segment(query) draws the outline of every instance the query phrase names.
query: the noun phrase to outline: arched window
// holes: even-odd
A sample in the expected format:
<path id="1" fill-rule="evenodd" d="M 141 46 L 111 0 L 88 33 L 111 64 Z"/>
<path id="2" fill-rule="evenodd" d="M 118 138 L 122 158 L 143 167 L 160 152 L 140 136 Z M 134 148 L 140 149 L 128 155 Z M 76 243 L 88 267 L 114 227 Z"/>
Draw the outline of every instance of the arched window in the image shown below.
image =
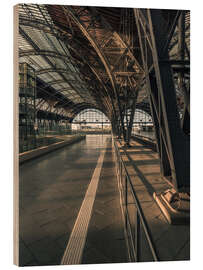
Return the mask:
<path id="1" fill-rule="evenodd" d="M 72 129 L 75 130 L 73 129 L 82 130 L 80 129 L 87 130 L 105 130 L 103 129 L 110 131 L 111 127 L 111 124 L 109 120 L 106 115 L 102 112 L 96 109 L 86 109 L 82 111 L 73 119 L 72 124 Z"/>
<path id="2" fill-rule="evenodd" d="M 152 118 L 149 114 L 142 110 L 138 109 L 135 110 L 134 118 L 134 122 L 144 122 L 149 123 L 147 122 L 152 122 Z"/>
<path id="3" fill-rule="evenodd" d="M 87 109 L 82 111 L 73 119 L 73 123 L 84 123 L 82 122 L 89 123 L 110 123 L 108 118 L 105 115 L 105 114 L 98 110 L 94 109 Z"/>
<path id="4" fill-rule="evenodd" d="M 135 112 L 134 116 L 133 123 L 147 123 L 151 122 L 152 124 L 152 119 L 150 115 L 144 111 L 139 109 L 136 109 Z M 129 122 L 130 118 L 130 110 L 127 114 L 127 117 L 129 118 L 124 117 L 124 122 L 125 124 L 127 119 Z"/>

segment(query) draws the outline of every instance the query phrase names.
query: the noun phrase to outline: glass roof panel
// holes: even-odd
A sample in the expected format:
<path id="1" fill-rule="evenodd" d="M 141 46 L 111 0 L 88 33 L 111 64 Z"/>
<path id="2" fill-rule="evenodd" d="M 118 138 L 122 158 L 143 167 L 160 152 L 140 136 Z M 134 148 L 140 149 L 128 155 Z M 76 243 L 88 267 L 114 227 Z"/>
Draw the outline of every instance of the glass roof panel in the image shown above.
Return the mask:
<path id="1" fill-rule="evenodd" d="M 67 88 L 71 87 L 68 83 L 64 82 L 65 83 L 60 83 L 60 87 L 63 88 Z"/>
<path id="2" fill-rule="evenodd" d="M 68 73 L 63 73 L 64 77 L 68 79 L 66 80 L 74 80 L 75 79 L 74 76 L 71 75 L 71 72 L 70 74 Z"/>
<path id="3" fill-rule="evenodd" d="M 84 102 L 83 99 L 82 100 L 79 96 L 77 97 L 73 97 L 69 96 L 69 99 L 75 103 L 80 103 Z"/>
<path id="4" fill-rule="evenodd" d="M 61 84 L 54 84 L 52 87 L 58 91 L 60 91 L 60 89 L 63 88 L 59 85 Z"/>
<path id="5" fill-rule="evenodd" d="M 71 57 L 69 50 L 65 44 L 62 40 L 58 40 L 55 34 L 57 30 L 55 28 L 49 27 L 54 24 L 46 8 L 46 5 L 28 4 L 20 4 L 19 7 L 20 18 L 25 18 L 25 16 L 27 20 L 32 20 L 48 26 L 45 28 L 53 33 L 49 33 L 44 31 L 27 25 L 21 24 L 20 26 L 25 35 L 19 34 L 19 52 L 28 51 L 35 51 L 36 55 L 31 54 L 26 56 L 20 57 L 20 62 L 26 62 L 33 66 L 36 71 L 46 70 L 44 72 L 37 75 L 40 79 L 47 83 L 58 92 L 67 97 L 75 103 L 81 103 L 85 101 L 89 102 L 92 97 L 87 92 L 86 87 L 87 89 L 86 83 L 82 81 L 79 77 L 79 72 L 76 66 L 73 66 L 74 62 Z M 55 68 L 60 70 L 58 71 L 49 72 L 49 69 L 53 69 Z M 80 97 L 76 90 L 78 90 L 84 98 Z M 64 82 L 58 83 L 57 81 L 63 81 L 64 77 Z M 42 51 L 40 55 L 38 55 L 38 52 Z M 85 88 L 85 92 L 82 86 L 83 84 Z M 69 72 L 63 72 L 63 69 L 67 71 Z M 64 91 L 60 91 L 60 89 L 64 89 Z M 52 84 L 55 81 L 57 82 Z M 67 82 L 70 81 L 70 84 Z"/>
<path id="6" fill-rule="evenodd" d="M 26 57 L 20 57 L 19 59 L 19 63 L 26 63 L 30 64 L 29 61 L 30 60 Z"/>
<path id="7" fill-rule="evenodd" d="M 48 83 L 51 81 L 53 81 L 53 77 L 46 73 L 47 74 L 39 74 L 38 77 L 44 81 Z"/>
<path id="8" fill-rule="evenodd" d="M 62 80 L 62 78 L 60 74 L 56 72 L 47 72 L 49 73 L 44 73 L 50 76 L 56 80 Z"/>
<path id="9" fill-rule="evenodd" d="M 54 35 L 48 33 L 46 34 L 49 39 L 50 39 L 53 44 L 53 45 L 55 48 L 60 54 L 70 56 L 70 55 L 67 49 L 65 51 L 64 48 L 65 46 L 63 42 L 62 41 L 58 41 Z"/>
<path id="10" fill-rule="evenodd" d="M 18 37 L 18 45 L 20 50 L 23 51 L 32 50 L 33 48 L 20 34 Z"/>
<path id="11" fill-rule="evenodd" d="M 35 28 L 33 32 L 33 28 L 29 26 L 21 26 L 22 28 L 29 37 L 32 37 L 32 41 L 42 50 L 48 50 L 52 51 L 53 50 L 52 47 L 51 47 L 42 33 L 42 31 L 36 28 Z"/>
<path id="12" fill-rule="evenodd" d="M 65 70 L 66 66 L 66 64 L 65 66 L 64 61 L 59 58 L 48 56 L 46 57 L 58 68 L 64 68 Z"/>
<path id="13" fill-rule="evenodd" d="M 38 55 L 33 55 L 28 57 L 30 58 L 35 62 L 37 63 L 38 67 L 37 71 L 38 70 L 41 69 L 50 68 L 50 66 L 47 62 L 42 56 Z"/>

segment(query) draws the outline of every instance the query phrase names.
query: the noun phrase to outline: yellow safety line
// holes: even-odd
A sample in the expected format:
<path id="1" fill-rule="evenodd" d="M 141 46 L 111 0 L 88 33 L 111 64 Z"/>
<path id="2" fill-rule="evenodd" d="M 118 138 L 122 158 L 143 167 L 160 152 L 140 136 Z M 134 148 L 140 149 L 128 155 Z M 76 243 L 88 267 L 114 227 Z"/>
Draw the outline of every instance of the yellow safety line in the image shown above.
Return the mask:
<path id="1" fill-rule="evenodd" d="M 96 195 L 96 193 L 100 176 L 101 170 L 103 163 L 104 157 L 106 150 L 106 144 L 105 142 L 104 149 L 105 150 L 102 150 L 98 160 L 97 165 L 92 176 L 92 178 L 89 185 L 87 190 L 83 201 L 71 234 L 65 251 L 61 262 L 61 265 L 75 264 L 79 264 L 81 263 L 82 255 L 86 239 L 89 224 L 91 216 L 93 206 Z"/>

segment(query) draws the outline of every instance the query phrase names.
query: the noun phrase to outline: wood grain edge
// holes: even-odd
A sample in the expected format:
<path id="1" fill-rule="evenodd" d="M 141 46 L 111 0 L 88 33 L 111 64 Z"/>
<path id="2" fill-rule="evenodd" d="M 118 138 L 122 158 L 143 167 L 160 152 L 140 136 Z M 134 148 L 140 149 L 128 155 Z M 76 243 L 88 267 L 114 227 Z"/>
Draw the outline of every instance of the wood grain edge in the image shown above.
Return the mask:
<path id="1" fill-rule="evenodd" d="M 18 86 L 18 76 L 19 70 L 18 72 L 19 67 L 18 60 L 18 42 L 19 22 L 18 9 L 18 5 L 13 6 L 13 64 L 13 115 L 13 162 L 14 166 L 13 173 L 13 263 L 19 266 L 19 135 L 18 131 L 19 127 L 18 124 L 19 120 L 18 102 L 19 91 Z"/>

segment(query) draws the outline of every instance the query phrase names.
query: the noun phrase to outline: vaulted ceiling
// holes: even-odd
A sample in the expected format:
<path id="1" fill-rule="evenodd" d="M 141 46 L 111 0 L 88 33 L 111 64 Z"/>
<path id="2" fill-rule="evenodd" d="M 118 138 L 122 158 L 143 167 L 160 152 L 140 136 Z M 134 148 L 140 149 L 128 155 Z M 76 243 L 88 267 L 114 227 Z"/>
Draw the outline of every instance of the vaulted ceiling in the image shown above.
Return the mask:
<path id="1" fill-rule="evenodd" d="M 85 109 L 90 108 L 98 109 L 106 114 L 110 120 L 117 116 L 123 105 L 130 106 L 133 99 L 137 98 L 137 107 L 150 112 L 145 85 L 145 74 L 141 64 L 141 56 L 134 12 L 131 8 L 123 8 L 86 7 L 76 6 L 46 5 L 28 4 L 19 4 L 19 37 L 18 42 L 20 63 L 27 62 L 35 69 L 37 78 L 37 90 L 36 109 L 64 116 L 71 121 L 79 112 Z M 169 52 L 171 59 L 176 59 L 178 50 L 177 34 L 175 30 L 171 40 Z M 163 16 L 165 19 L 167 28 L 173 23 L 176 11 L 163 10 Z M 189 12 L 186 15 L 186 25 L 187 47 L 189 50 L 189 22 L 190 24 Z M 179 67 L 174 65 L 174 70 Z"/>

